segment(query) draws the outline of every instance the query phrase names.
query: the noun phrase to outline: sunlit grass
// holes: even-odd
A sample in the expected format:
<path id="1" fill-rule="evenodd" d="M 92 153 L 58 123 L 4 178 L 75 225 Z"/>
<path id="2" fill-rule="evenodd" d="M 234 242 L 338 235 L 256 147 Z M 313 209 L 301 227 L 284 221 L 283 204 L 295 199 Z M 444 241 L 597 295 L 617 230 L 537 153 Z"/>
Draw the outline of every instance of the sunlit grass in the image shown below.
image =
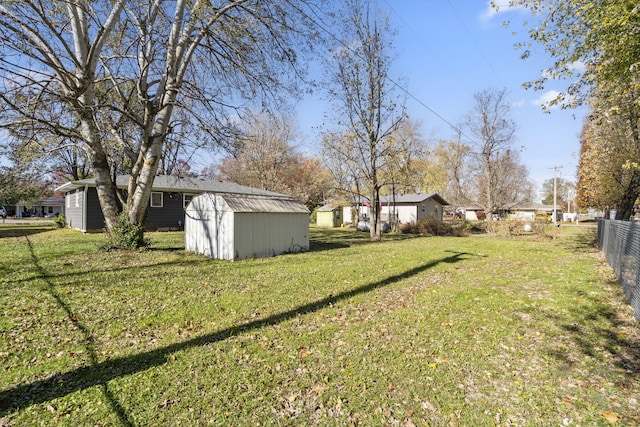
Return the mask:
<path id="1" fill-rule="evenodd" d="M 0 303 L 4 309 L 0 321 L 0 424 L 19 425 L 381 425 L 596 425 L 637 425 L 640 421 L 640 339 L 636 322 L 610 271 L 590 245 L 593 237 L 584 230 L 566 227 L 550 238 L 424 238 L 388 234 L 382 243 L 368 243 L 366 234 L 347 229 L 328 230 L 312 229 L 312 252 L 239 262 L 218 261 L 183 252 L 183 233 L 150 233 L 151 250 L 137 252 L 102 252 L 103 236 L 46 228 L 0 229 Z"/>

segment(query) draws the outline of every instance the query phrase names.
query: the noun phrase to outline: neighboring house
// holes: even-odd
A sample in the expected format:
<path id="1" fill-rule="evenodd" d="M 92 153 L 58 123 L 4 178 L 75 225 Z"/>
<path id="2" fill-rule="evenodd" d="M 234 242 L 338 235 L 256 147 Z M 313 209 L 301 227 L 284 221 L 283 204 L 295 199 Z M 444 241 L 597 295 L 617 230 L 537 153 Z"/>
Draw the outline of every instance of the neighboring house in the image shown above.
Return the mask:
<path id="1" fill-rule="evenodd" d="M 382 220 L 388 221 L 390 218 L 397 217 L 398 223 L 404 224 L 407 223 L 414 223 L 424 217 L 428 217 L 439 221 L 443 219 L 443 206 L 449 205 L 443 198 L 436 193 L 428 194 L 408 194 L 392 196 L 381 196 L 381 214 Z"/>
<path id="2" fill-rule="evenodd" d="M 16 218 L 33 217 L 54 217 L 65 213 L 65 203 L 64 198 L 47 198 L 43 199 L 36 199 L 28 201 L 20 201 L 16 206 L 15 214 Z"/>
<path id="3" fill-rule="evenodd" d="M 509 217 L 514 219 L 532 221 L 535 219 L 536 212 L 545 212 L 551 217 L 553 213 L 554 209 L 554 205 L 548 205 L 537 203 L 523 203 L 521 204 L 516 204 L 510 207 L 507 211 L 509 213 Z M 558 218 L 561 218 L 562 209 L 560 206 L 556 206 L 556 211 Z"/>
<path id="4" fill-rule="evenodd" d="M 486 215 L 485 214 L 484 209 L 478 206 L 465 206 L 457 209 L 457 210 L 465 220 L 470 221 L 484 220 Z"/>
<path id="5" fill-rule="evenodd" d="M 185 250 L 202 254 L 215 259 L 237 260 L 273 256 L 284 253 L 305 251 L 309 249 L 309 211 L 304 204 L 290 197 L 223 193 L 205 193 L 193 198 L 186 210 L 185 231 Z"/>
<path id="6" fill-rule="evenodd" d="M 145 227 L 150 230 L 160 230 L 181 229 L 185 223 L 185 209 L 194 196 L 207 192 L 241 194 L 285 196 L 281 194 L 240 185 L 234 183 L 164 175 L 159 175 L 154 178 L 153 187 L 145 222 Z M 95 179 L 87 179 L 65 183 L 55 190 L 65 193 L 65 213 L 67 224 L 71 227 L 85 232 L 103 230 L 105 226 L 104 219 L 98 199 L 96 188 Z M 116 182 L 118 189 L 126 190 L 130 177 L 127 175 L 117 176 Z"/>
<path id="7" fill-rule="evenodd" d="M 343 225 L 343 208 L 327 205 L 320 208 L 316 210 L 316 223 L 318 227 L 329 228 L 335 227 L 339 227 Z"/>

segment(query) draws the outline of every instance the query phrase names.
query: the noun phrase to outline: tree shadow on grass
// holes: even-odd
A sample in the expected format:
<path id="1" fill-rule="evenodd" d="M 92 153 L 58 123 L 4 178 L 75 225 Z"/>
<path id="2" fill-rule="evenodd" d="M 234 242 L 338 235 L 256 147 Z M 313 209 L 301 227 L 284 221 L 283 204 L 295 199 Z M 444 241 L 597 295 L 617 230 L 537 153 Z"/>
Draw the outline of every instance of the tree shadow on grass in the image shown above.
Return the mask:
<path id="1" fill-rule="evenodd" d="M 594 251 L 598 249 L 598 236 L 596 227 L 585 227 L 581 226 L 568 236 L 563 237 L 560 243 L 562 246 L 570 250 L 584 252 Z"/>
<path id="2" fill-rule="evenodd" d="M 373 282 L 336 295 L 330 295 L 322 299 L 310 302 L 296 308 L 198 337 L 145 352 L 100 362 L 95 355 L 94 340 L 90 331 L 75 318 L 71 309 L 56 291 L 53 284 L 49 284 L 49 291 L 85 337 L 87 348 L 92 355 L 90 365 L 54 375 L 50 378 L 16 386 L 12 388 L 0 391 L 0 417 L 36 404 L 40 404 L 82 390 L 95 386 L 101 386 L 104 393 L 124 425 L 132 425 L 130 419 L 109 389 L 108 382 L 112 380 L 144 371 L 153 367 L 165 364 L 169 356 L 175 353 L 225 340 L 236 335 L 278 324 L 304 314 L 315 312 L 334 305 L 339 302 L 398 282 L 426 271 L 442 263 L 459 263 L 472 254 L 452 251 L 452 255 L 432 261 L 402 273 Z M 34 263 L 38 263 L 37 257 L 33 253 Z"/>
<path id="3" fill-rule="evenodd" d="M 369 233 L 358 231 L 354 228 L 329 228 L 325 229 L 319 228 L 310 228 L 310 252 L 317 252 L 345 248 L 358 245 L 373 244 L 380 242 L 371 241 Z M 382 242 L 405 240 L 420 237 L 412 234 L 390 233 L 384 233 L 381 239 Z"/>
<path id="4" fill-rule="evenodd" d="M 572 307 L 571 323 L 560 323 L 560 327 L 573 342 L 582 355 L 598 360 L 606 360 L 611 362 L 620 372 L 624 372 L 629 379 L 640 379 L 640 329 L 638 323 L 634 318 L 623 313 L 623 307 L 626 303 L 624 295 L 617 281 L 609 284 L 614 291 L 611 300 L 603 300 L 587 294 L 581 296 L 590 300 L 588 304 L 579 305 Z M 551 354 L 571 367 L 577 362 L 565 352 L 554 350 Z M 615 308 L 619 304 L 619 309 Z"/>
<path id="5" fill-rule="evenodd" d="M 37 234 L 48 232 L 55 229 L 51 226 L 9 226 L 7 227 L 0 227 L 0 239 L 5 238 L 25 237 Z"/>

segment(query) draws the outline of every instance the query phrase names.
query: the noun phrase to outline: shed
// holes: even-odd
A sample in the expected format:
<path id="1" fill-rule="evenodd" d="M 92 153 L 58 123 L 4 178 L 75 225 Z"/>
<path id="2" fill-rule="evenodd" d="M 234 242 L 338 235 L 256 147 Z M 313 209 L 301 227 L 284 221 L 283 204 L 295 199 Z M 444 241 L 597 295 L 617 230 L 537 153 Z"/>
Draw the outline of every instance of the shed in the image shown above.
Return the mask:
<path id="1" fill-rule="evenodd" d="M 284 253 L 298 252 L 309 250 L 309 211 L 304 204 L 292 198 L 260 195 L 221 193 L 204 193 L 193 198 L 187 207 L 185 213 L 185 250 L 202 254 L 215 259 L 238 260 L 249 258 L 269 257 Z"/>
<path id="2" fill-rule="evenodd" d="M 318 209 L 316 213 L 317 216 L 316 221 L 318 227 L 330 228 L 333 227 L 340 227 L 343 223 L 343 209 L 340 207 L 334 207 L 327 205 Z"/>

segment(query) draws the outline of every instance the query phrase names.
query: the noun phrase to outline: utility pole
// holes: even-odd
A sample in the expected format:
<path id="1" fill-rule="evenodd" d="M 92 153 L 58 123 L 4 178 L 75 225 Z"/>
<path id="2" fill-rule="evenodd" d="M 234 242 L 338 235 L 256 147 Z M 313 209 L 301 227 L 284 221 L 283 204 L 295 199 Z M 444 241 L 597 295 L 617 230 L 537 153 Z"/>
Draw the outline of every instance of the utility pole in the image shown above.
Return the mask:
<path id="1" fill-rule="evenodd" d="M 562 168 L 562 166 L 555 166 L 551 168 L 549 168 L 554 170 L 554 200 L 554 204 L 552 222 L 555 223 L 557 222 L 557 180 L 558 170 Z"/>

